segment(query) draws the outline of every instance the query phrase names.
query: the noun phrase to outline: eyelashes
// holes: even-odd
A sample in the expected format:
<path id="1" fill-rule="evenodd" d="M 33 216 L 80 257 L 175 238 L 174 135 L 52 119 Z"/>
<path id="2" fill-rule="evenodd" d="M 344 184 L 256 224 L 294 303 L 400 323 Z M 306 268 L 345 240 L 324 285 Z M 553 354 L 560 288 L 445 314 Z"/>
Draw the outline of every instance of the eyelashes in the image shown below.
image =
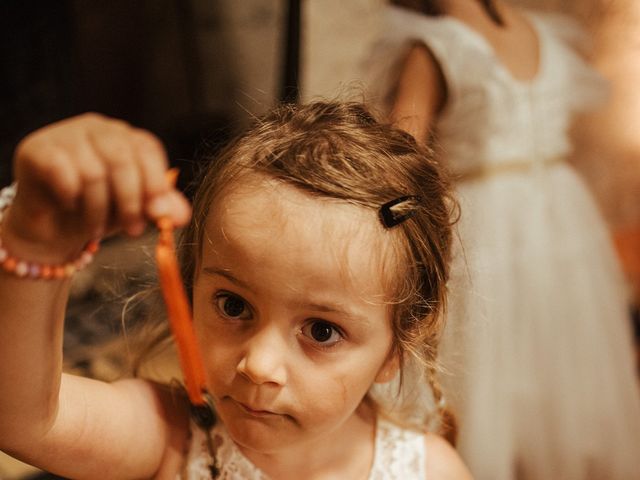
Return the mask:
<path id="1" fill-rule="evenodd" d="M 250 320 L 253 316 L 249 304 L 241 297 L 229 292 L 219 292 L 215 297 L 215 304 L 218 311 L 221 314 L 226 318 L 242 320 Z"/>
<path id="2" fill-rule="evenodd" d="M 331 322 L 322 319 L 314 318 L 309 318 L 305 322 L 300 331 L 305 340 L 311 343 L 317 348 L 328 349 L 333 347 L 340 343 L 346 337 L 341 329 Z M 245 299 L 238 295 L 227 291 L 221 291 L 215 294 L 214 301 L 214 305 L 219 315 L 228 320 L 249 321 L 254 318 L 253 310 L 251 306 Z"/>
<path id="3" fill-rule="evenodd" d="M 324 348 L 328 348 L 333 346 L 340 342 L 344 337 L 340 330 L 335 326 L 329 322 L 318 319 L 310 319 L 308 323 L 300 330 L 305 337 L 309 338 Z"/>

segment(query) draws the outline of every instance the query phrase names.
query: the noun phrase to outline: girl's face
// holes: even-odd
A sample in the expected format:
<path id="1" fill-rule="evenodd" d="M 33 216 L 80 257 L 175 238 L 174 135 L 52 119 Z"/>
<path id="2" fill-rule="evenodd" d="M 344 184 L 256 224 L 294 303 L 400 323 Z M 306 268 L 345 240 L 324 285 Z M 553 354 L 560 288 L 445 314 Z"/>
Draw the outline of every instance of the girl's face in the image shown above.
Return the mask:
<path id="1" fill-rule="evenodd" d="M 272 454 L 288 446 L 339 438 L 361 418 L 359 405 L 373 382 L 391 380 L 398 365 L 392 354 L 392 331 L 383 283 L 383 259 L 389 248 L 384 242 L 376 216 L 369 210 L 341 202 L 315 198 L 292 187 L 264 179 L 237 186 L 225 193 L 209 216 L 194 286 L 194 321 L 208 373 L 208 387 L 214 399 L 217 412 L 235 441 L 245 449 Z"/>

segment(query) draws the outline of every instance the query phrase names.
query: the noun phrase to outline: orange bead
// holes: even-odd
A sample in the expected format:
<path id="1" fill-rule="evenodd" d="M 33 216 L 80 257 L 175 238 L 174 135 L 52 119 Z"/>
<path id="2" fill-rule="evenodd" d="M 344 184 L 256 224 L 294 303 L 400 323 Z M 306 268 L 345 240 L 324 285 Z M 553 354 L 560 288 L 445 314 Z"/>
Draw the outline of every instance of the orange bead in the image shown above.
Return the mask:
<path id="1" fill-rule="evenodd" d="M 60 266 L 54 266 L 52 276 L 57 279 L 61 279 L 65 277 L 65 271 L 64 267 Z"/>
<path id="2" fill-rule="evenodd" d="M 15 271 L 15 270 L 17 263 L 16 259 L 12 257 L 7 257 L 2 264 L 3 267 L 6 271 L 11 272 Z"/>
<path id="3" fill-rule="evenodd" d="M 93 240 L 95 241 L 90 241 L 85 248 L 85 251 L 93 254 L 97 252 L 99 249 L 99 245 L 100 247 L 99 241 Z"/>
<path id="4" fill-rule="evenodd" d="M 52 268 L 48 265 L 42 265 L 40 275 L 41 273 L 41 278 L 45 279 L 49 279 L 52 277 L 53 273 Z"/>

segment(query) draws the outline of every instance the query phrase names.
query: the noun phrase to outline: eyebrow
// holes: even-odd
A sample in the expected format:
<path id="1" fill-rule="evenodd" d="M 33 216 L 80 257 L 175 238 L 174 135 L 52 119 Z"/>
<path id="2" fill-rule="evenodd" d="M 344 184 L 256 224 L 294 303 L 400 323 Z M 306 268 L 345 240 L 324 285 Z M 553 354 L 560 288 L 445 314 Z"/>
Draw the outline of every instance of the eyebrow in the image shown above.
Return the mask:
<path id="1" fill-rule="evenodd" d="M 243 281 L 235 277 L 229 272 L 225 270 L 220 269 L 211 267 L 204 267 L 202 271 L 207 275 L 212 276 L 216 275 L 221 276 L 225 278 L 236 285 L 253 292 L 253 290 L 250 285 Z"/>
<path id="2" fill-rule="evenodd" d="M 367 316 L 358 314 L 342 308 L 335 304 L 324 304 L 296 302 L 292 302 L 297 306 L 318 312 L 339 314 L 351 320 L 368 325 L 369 321 Z M 252 292 L 254 291 L 249 284 L 235 277 L 228 271 L 212 267 L 204 267 L 202 271 L 206 274 L 212 276 L 220 276 L 228 280 L 232 283 Z"/>

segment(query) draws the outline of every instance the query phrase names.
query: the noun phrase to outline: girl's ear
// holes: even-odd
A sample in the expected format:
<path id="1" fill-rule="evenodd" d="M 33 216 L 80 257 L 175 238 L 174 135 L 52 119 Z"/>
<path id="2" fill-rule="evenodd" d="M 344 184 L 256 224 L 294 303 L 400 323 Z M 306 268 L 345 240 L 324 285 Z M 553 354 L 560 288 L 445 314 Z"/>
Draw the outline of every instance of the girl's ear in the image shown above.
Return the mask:
<path id="1" fill-rule="evenodd" d="M 400 365 L 399 353 L 394 349 L 389 355 L 375 377 L 375 383 L 386 383 L 394 379 L 399 369 Z"/>

